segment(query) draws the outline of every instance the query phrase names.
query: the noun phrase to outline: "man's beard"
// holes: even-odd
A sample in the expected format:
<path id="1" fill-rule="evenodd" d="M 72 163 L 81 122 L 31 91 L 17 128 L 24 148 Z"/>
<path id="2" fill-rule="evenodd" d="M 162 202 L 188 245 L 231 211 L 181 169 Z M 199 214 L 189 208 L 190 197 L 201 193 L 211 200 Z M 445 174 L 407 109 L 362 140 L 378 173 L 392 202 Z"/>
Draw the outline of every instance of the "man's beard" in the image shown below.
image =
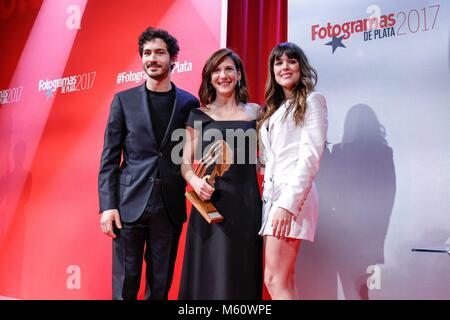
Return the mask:
<path id="1" fill-rule="evenodd" d="M 168 77 L 170 71 L 169 69 L 165 70 L 164 69 L 162 65 L 158 64 L 150 64 L 152 65 L 147 65 L 144 69 L 148 77 L 153 79 L 156 80 L 160 80 L 164 79 Z M 152 67 L 157 67 L 160 69 L 156 72 L 160 72 L 161 73 L 155 74 L 150 72 L 150 71 L 147 70 Z"/>

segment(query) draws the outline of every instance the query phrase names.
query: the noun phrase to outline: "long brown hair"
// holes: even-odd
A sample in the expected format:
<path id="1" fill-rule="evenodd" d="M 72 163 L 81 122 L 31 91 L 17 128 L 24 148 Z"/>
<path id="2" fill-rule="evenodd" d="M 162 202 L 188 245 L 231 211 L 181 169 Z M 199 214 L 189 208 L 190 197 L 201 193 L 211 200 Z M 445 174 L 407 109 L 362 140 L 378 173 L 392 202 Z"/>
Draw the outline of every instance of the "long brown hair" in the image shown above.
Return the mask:
<path id="1" fill-rule="evenodd" d="M 249 96 L 247 86 L 247 82 L 243 64 L 239 56 L 232 50 L 227 48 L 223 48 L 212 54 L 205 64 L 202 71 L 202 82 L 198 93 L 202 107 L 206 107 L 206 105 L 212 103 L 216 98 L 216 91 L 211 82 L 211 77 L 212 73 L 217 67 L 221 63 L 228 57 L 232 59 L 236 68 L 236 70 L 240 72 L 241 76 L 240 82 L 239 82 L 235 89 L 235 97 L 237 102 L 247 103 Z"/>
<path id="2" fill-rule="evenodd" d="M 307 106 L 306 101 L 308 94 L 313 91 L 317 81 L 317 74 L 315 70 L 309 63 L 305 54 L 295 43 L 285 42 L 279 44 L 273 48 L 269 57 L 268 66 L 268 75 L 265 90 L 265 99 L 266 107 L 264 111 L 258 119 L 258 130 L 262 125 L 283 103 L 286 99 L 282 87 L 275 81 L 274 66 L 275 61 L 285 54 L 288 58 L 298 60 L 300 67 L 300 79 L 293 91 L 293 96 L 289 99 L 290 103 L 284 115 L 285 118 L 293 108 L 294 110 L 293 117 L 297 126 L 303 124 Z"/>

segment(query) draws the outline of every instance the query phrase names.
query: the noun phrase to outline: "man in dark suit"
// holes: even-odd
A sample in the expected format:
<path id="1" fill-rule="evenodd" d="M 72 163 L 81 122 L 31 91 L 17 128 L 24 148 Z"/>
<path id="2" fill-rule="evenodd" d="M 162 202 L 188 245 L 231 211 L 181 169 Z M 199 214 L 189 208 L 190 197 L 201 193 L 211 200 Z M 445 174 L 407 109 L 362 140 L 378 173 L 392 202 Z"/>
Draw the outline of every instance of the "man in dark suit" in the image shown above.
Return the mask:
<path id="1" fill-rule="evenodd" d="M 142 33 L 139 39 L 139 52 L 142 59 L 143 67 L 148 77 L 145 84 L 117 93 L 112 101 L 110 113 L 105 132 L 104 145 L 100 166 L 98 186 L 99 193 L 102 231 L 113 239 L 113 299 L 136 299 L 139 289 L 143 259 L 146 261 L 146 284 L 145 299 L 167 299 L 171 284 L 181 228 L 186 219 L 185 196 L 185 184 L 180 172 L 180 165 L 171 159 L 172 150 L 180 142 L 171 140 L 172 132 L 177 129 L 183 129 L 188 116 L 192 108 L 199 107 L 199 102 L 193 95 L 176 87 L 170 80 L 170 74 L 179 50 L 178 41 L 164 30 L 150 27 Z"/>

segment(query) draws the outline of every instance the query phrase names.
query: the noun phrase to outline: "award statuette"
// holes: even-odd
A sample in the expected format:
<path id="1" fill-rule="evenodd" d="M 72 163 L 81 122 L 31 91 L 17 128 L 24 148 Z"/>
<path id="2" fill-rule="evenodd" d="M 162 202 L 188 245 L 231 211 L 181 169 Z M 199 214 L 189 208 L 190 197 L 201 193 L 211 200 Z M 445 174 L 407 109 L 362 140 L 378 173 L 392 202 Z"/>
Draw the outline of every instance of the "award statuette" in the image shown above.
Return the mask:
<path id="1" fill-rule="evenodd" d="M 199 162 L 195 170 L 195 174 L 200 178 L 204 177 L 208 168 L 214 166 L 213 170 L 210 175 L 206 180 L 209 185 L 214 186 L 215 178 L 223 175 L 229 168 L 233 161 L 233 152 L 228 144 L 223 140 L 218 140 L 211 146 L 206 154 Z M 205 219 L 209 224 L 220 222 L 224 220 L 224 218 L 210 201 L 204 201 L 199 198 L 195 191 L 190 191 L 185 194 L 187 198 Z"/>

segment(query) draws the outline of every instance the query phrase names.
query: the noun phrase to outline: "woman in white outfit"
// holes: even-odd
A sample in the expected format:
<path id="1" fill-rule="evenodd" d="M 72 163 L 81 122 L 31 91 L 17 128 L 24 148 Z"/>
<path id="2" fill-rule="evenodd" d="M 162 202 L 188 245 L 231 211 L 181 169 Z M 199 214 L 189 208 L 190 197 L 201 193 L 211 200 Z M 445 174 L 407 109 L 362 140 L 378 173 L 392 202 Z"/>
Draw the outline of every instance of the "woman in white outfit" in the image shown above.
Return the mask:
<path id="1" fill-rule="evenodd" d="M 317 223 L 318 207 L 318 197 L 314 182 L 325 145 L 327 129 L 327 108 L 325 98 L 319 93 L 313 92 L 317 79 L 317 74 L 311 66 L 302 50 L 295 44 L 287 42 L 277 45 L 272 51 L 269 58 L 269 71 L 265 93 L 266 108 L 258 121 L 261 161 L 265 168 L 263 191 L 263 209 L 262 226 L 259 233 L 264 237 L 264 249 L 265 261 L 264 280 L 272 299 L 297 299 L 294 277 L 296 259 L 302 239 L 313 241 Z"/>

